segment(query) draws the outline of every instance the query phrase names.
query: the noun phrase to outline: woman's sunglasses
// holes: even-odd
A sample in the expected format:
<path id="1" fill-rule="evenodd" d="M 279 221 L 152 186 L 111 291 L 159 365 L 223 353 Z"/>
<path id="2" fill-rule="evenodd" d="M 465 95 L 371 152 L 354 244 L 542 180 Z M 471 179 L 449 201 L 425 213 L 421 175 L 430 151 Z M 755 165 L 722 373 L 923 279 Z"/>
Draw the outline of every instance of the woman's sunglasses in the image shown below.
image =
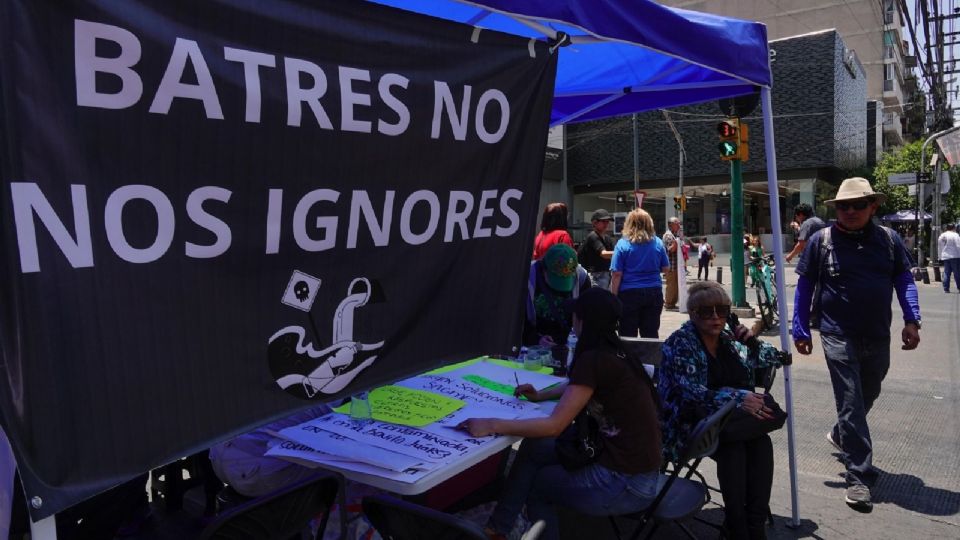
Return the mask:
<path id="1" fill-rule="evenodd" d="M 868 207 L 872 201 L 870 200 L 858 200 L 850 202 L 837 201 L 835 204 L 838 210 L 845 211 L 851 208 L 858 211 L 862 211 Z"/>
<path id="2" fill-rule="evenodd" d="M 704 306 L 696 308 L 695 312 L 698 318 L 706 320 L 714 316 L 724 319 L 729 316 L 731 309 L 731 305 L 716 305 L 714 306 Z"/>

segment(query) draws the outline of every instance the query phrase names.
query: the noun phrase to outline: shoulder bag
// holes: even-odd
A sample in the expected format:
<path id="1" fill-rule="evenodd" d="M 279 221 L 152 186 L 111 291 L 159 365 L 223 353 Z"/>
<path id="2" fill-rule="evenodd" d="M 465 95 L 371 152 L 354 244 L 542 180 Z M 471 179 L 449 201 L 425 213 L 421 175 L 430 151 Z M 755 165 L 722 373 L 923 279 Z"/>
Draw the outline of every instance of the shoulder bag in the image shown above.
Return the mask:
<path id="1" fill-rule="evenodd" d="M 602 453 L 604 445 L 597 420 L 587 413 L 586 406 L 575 418 L 573 423 L 564 430 L 555 440 L 555 450 L 560 464 L 567 470 L 577 470 L 597 461 Z"/>
<path id="2" fill-rule="evenodd" d="M 728 442 L 748 441 L 782 428 L 787 418 L 787 414 L 770 394 L 764 394 L 764 405 L 771 410 L 772 419 L 762 419 L 739 408 L 733 411 L 721 432 L 721 442 Z"/>

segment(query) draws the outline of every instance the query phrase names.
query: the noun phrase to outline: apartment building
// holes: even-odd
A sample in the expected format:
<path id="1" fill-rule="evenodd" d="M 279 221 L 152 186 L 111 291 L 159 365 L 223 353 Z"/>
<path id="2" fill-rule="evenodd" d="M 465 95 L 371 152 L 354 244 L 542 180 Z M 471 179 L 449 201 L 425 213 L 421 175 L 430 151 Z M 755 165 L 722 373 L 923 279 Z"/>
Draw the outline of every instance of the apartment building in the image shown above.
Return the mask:
<path id="1" fill-rule="evenodd" d="M 768 26 L 768 39 L 773 40 L 831 29 L 835 29 L 866 71 L 867 83 L 867 100 L 877 102 L 867 125 L 877 124 L 879 130 L 870 135 L 883 149 L 904 144 L 905 110 L 912 105 L 910 69 L 917 64 L 902 31 L 908 22 L 896 0 L 657 0 L 662 4 L 680 8 L 763 22 Z M 775 44 L 771 44 L 771 60 L 776 61 Z M 864 104 L 864 115 L 869 114 Z"/>

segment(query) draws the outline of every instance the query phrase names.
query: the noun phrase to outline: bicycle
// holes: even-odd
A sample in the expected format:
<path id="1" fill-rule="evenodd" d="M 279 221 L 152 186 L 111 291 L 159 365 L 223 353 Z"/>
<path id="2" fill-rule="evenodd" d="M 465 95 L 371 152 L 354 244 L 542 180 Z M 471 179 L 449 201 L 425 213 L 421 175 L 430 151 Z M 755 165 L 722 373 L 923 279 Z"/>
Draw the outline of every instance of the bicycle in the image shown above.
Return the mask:
<path id="1" fill-rule="evenodd" d="M 775 260 L 772 254 L 761 257 L 752 257 L 749 264 L 749 272 L 757 297 L 757 305 L 763 325 L 764 330 L 768 330 L 774 327 L 779 321 L 775 269 Z"/>

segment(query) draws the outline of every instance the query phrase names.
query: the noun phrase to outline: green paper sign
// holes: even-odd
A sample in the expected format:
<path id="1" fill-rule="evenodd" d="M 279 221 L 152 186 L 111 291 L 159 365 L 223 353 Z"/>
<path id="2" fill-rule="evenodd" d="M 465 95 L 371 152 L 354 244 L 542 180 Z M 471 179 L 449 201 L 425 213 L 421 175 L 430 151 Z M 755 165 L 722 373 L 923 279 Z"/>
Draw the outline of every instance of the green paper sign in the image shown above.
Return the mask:
<path id="1" fill-rule="evenodd" d="M 510 385 L 504 384 L 476 375 L 464 375 L 463 379 L 493 391 L 511 396 L 513 396 L 515 391 L 515 387 Z M 525 397 L 521 397 L 521 399 L 526 399 Z"/>
<path id="2" fill-rule="evenodd" d="M 435 422 L 461 408 L 465 403 L 460 400 L 425 391 L 390 385 L 376 388 L 369 393 L 369 400 L 373 419 L 379 421 L 414 427 L 422 427 Z M 350 404 L 348 403 L 334 409 L 338 413 L 349 414 Z"/>

